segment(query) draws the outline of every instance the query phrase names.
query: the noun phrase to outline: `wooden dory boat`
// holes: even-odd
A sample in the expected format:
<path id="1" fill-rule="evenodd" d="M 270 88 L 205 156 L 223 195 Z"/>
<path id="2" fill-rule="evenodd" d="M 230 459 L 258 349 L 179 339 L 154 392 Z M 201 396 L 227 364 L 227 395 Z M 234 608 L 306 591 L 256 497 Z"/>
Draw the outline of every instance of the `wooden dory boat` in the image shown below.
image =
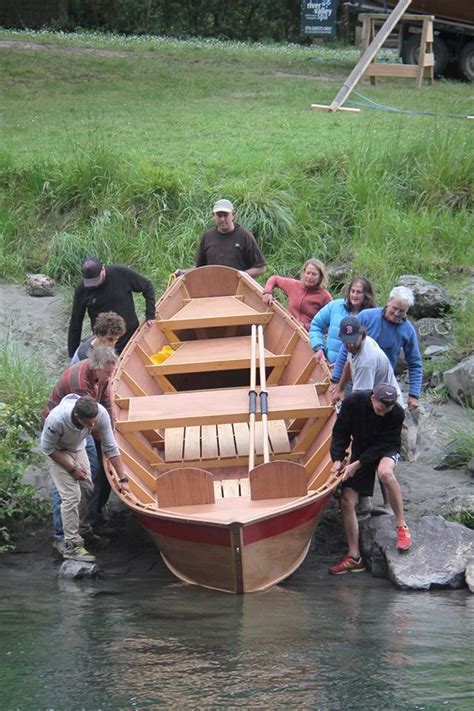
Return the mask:
<path id="1" fill-rule="evenodd" d="M 328 395 L 329 372 L 325 364 L 316 364 L 304 329 L 279 304 L 264 305 L 261 287 L 251 278 L 231 268 L 214 266 L 195 269 L 176 280 L 157 303 L 155 325 L 138 330 L 122 354 L 112 382 L 117 439 L 128 473 L 132 495 L 120 495 L 153 539 L 169 569 L 183 581 L 228 592 L 248 592 L 266 589 L 291 574 L 304 560 L 320 516 L 339 480 L 330 475 L 329 445 L 335 414 Z M 253 432 L 249 424 L 249 387 L 252 357 L 251 326 L 259 326 L 264 338 L 259 357 L 261 390 L 268 390 L 269 418 L 256 414 L 256 455 L 248 444 Z M 268 418 L 268 463 L 264 463 L 264 432 Z M 116 473 L 109 467 L 108 474 L 114 489 L 118 493 Z"/>

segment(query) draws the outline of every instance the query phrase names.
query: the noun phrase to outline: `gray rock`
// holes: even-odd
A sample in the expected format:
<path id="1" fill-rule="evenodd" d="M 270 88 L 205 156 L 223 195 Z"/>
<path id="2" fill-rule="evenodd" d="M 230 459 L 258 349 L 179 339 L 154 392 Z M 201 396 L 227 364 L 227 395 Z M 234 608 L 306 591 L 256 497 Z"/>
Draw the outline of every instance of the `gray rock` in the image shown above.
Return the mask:
<path id="1" fill-rule="evenodd" d="M 71 560 L 65 560 L 60 567 L 57 575 L 62 578 L 77 580 L 86 579 L 93 579 L 99 576 L 99 570 L 96 564 Z"/>
<path id="2" fill-rule="evenodd" d="M 470 511 L 474 512 L 474 494 L 466 494 L 463 496 L 455 496 L 449 499 L 449 500 L 443 507 L 441 512 L 444 516 L 449 515 L 458 514 L 463 511 Z"/>
<path id="3" fill-rule="evenodd" d="M 471 558 L 468 562 L 466 566 L 465 577 L 466 583 L 471 593 L 474 593 L 474 558 Z"/>
<path id="4" fill-rule="evenodd" d="M 449 353 L 451 347 L 447 346 L 435 345 L 431 345 L 426 348 L 423 353 L 424 357 L 434 359 L 438 359 L 444 356 Z"/>
<path id="5" fill-rule="evenodd" d="M 434 347 L 438 348 L 442 347 L 449 349 L 453 342 L 452 324 L 449 320 L 440 318 L 422 318 L 414 323 L 415 329 L 417 333 L 421 351 L 428 355 L 427 350 Z"/>
<path id="6" fill-rule="evenodd" d="M 474 555 L 474 532 L 461 524 L 448 522 L 440 516 L 429 515 L 409 522 L 413 540 L 412 548 L 408 552 L 400 553 L 396 550 L 396 535 L 393 517 L 376 517 L 361 526 L 361 538 L 362 552 L 371 570 L 374 577 L 387 577 L 398 587 L 403 589 L 426 590 L 439 587 L 452 588 L 461 588 L 465 582 L 465 572 L 468 562 Z"/>
<path id="7" fill-rule="evenodd" d="M 443 377 L 443 381 L 447 388 L 451 398 L 457 402 L 468 405 L 471 408 L 474 404 L 474 355 L 472 355 L 463 360 L 451 369 L 444 372 Z"/>
<path id="8" fill-rule="evenodd" d="M 434 470 L 439 471 L 450 469 L 456 469 L 463 468 L 465 463 L 465 457 L 459 451 L 459 446 L 456 440 L 452 440 L 445 445 L 439 452 L 437 461 L 434 462 L 433 467 Z"/>
<path id="9" fill-rule="evenodd" d="M 406 410 L 401 435 L 401 455 L 403 460 L 412 462 L 418 459 L 420 452 L 420 429 L 414 415 L 411 411 Z"/>
<path id="10" fill-rule="evenodd" d="M 398 285 L 406 286 L 413 291 L 415 298 L 415 303 L 411 310 L 412 315 L 418 319 L 426 317 L 439 317 L 451 309 L 451 301 L 446 289 L 440 285 L 429 282 L 419 276 L 413 275 L 402 275 L 398 281 Z"/>
<path id="11" fill-rule="evenodd" d="M 474 475 L 474 456 L 473 456 L 468 463 L 466 469 L 467 473 Z"/>
<path id="12" fill-rule="evenodd" d="M 39 297 L 48 296 L 55 296 L 56 291 L 55 286 L 55 281 L 49 276 L 42 274 L 26 274 L 25 285 L 27 293 L 31 296 Z"/>
<path id="13" fill-rule="evenodd" d="M 331 265 L 327 265 L 327 271 L 330 282 L 335 287 L 335 291 L 346 289 L 351 280 L 353 274 L 351 266 L 347 264 L 333 264 Z"/>

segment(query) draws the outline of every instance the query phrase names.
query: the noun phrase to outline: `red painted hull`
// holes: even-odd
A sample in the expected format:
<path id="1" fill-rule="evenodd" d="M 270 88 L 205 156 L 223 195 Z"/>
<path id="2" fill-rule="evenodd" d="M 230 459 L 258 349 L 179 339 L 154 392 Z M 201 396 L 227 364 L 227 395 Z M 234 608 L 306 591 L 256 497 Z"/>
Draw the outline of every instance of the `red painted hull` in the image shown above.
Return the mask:
<path id="1" fill-rule="evenodd" d="M 314 495 L 297 500 L 291 508 L 287 507 L 263 518 L 244 523 L 237 521 L 227 525 L 191 520 L 181 520 L 135 512 L 136 516 L 158 546 L 163 559 L 172 572 L 183 581 L 228 592 L 252 592 L 265 589 L 279 582 L 296 570 L 306 555 L 321 514 L 331 495 L 327 493 L 323 496 Z"/>

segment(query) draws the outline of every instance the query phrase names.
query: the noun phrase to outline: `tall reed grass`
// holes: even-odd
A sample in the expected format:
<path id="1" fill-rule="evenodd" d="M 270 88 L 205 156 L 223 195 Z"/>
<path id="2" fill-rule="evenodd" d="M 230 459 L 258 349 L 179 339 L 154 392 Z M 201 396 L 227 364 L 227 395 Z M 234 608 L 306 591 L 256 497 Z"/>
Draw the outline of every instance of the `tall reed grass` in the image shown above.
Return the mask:
<path id="1" fill-rule="evenodd" d="M 332 148 L 269 174 L 258 170 L 249 178 L 225 177 L 216 182 L 214 174 L 189 175 L 140 155 L 120 152 L 103 138 L 82 147 L 74 146 L 69 157 L 50 159 L 37 158 L 21 165 L 7 151 L 0 154 L 2 249 L 2 276 L 21 279 L 26 271 L 46 271 L 62 283 L 73 284 L 78 280 L 80 262 L 87 254 L 96 254 L 109 263 L 126 263 L 150 276 L 159 285 L 165 284 L 169 271 L 191 265 L 202 232 L 211 224 L 211 206 L 214 200 L 225 195 L 234 201 L 238 210 L 237 220 L 254 232 L 273 272 L 296 276 L 304 260 L 313 255 L 327 262 L 345 261 L 356 272 L 368 274 L 383 295 L 402 273 L 418 273 L 443 280 L 472 258 L 473 162 L 465 132 L 457 130 L 439 139 L 428 133 L 405 143 L 395 136 L 393 142 L 358 141 L 351 150 Z M 253 159 L 243 151 L 241 161 Z"/>

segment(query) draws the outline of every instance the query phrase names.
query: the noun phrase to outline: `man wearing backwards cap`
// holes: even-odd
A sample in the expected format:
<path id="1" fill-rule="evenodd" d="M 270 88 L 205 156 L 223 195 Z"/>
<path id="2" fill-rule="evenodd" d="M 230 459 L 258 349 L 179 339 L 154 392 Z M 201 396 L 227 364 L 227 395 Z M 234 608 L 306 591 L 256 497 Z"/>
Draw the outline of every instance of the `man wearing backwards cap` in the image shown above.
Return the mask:
<path id="1" fill-rule="evenodd" d="M 253 235 L 242 226 L 234 222 L 236 213 L 233 205 L 228 199 L 220 199 L 214 204 L 212 213 L 215 225 L 203 235 L 195 259 L 196 267 L 211 265 L 221 265 L 231 267 L 247 273 L 254 278 L 261 275 L 265 272 L 265 261 Z"/>
<path id="2" fill-rule="evenodd" d="M 395 515 L 397 539 L 397 548 L 399 552 L 407 551 L 411 546 L 411 534 L 405 522 L 401 490 L 395 475 L 395 467 L 398 460 L 401 443 L 401 431 L 404 418 L 404 411 L 397 401 L 398 394 L 396 388 L 388 383 L 382 382 L 375 386 L 372 392 L 361 392 L 353 393 L 344 400 L 333 429 L 330 452 L 333 463 L 331 472 L 335 474 L 341 472 L 348 447 L 351 446 L 350 463 L 344 467 L 340 505 L 344 528 L 348 545 L 348 553 L 337 563 L 330 567 L 329 573 L 339 575 L 349 572 L 361 572 L 365 570 L 365 564 L 360 554 L 359 541 L 359 530 L 356 508 L 360 496 L 371 496 L 373 492 L 375 476 L 384 484 L 389 502 Z"/>
<path id="3" fill-rule="evenodd" d="M 396 389 L 398 402 L 403 408 L 403 398 L 392 368 L 387 356 L 373 339 L 366 335 L 366 329 L 361 324 L 358 318 L 351 315 L 341 320 L 339 335 L 348 353 L 348 360 L 353 385 L 352 392 L 358 391 L 371 390 L 380 382 L 388 383 Z M 334 386 L 331 391 L 335 401 L 343 398 L 344 379 L 339 384 Z"/>
<path id="4" fill-rule="evenodd" d="M 146 321 L 152 323 L 155 318 L 155 296 L 153 284 L 142 275 L 123 265 L 116 265 L 104 266 L 97 257 L 87 257 L 82 264 L 82 271 L 83 279 L 75 291 L 68 336 L 68 351 L 71 359 L 80 343 L 84 316 L 87 310 L 93 328 L 99 313 L 113 311 L 124 319 L 126 327 L 126 332 L 118 341 L 116 347 L 117 353 L 121 352 L 139 325 L 133 299 L 133 293 L 140 293 L 144 296 L 146 306 L 145 317 Z"/>

